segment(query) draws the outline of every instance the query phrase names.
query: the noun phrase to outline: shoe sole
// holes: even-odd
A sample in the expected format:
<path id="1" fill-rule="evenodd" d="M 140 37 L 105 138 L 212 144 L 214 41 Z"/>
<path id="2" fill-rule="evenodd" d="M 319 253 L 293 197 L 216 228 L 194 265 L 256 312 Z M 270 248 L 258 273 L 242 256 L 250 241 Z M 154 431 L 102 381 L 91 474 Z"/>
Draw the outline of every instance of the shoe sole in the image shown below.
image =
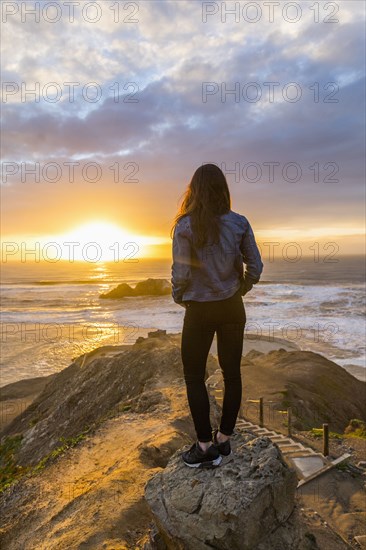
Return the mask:
<path id="1" fill-rule="evenodd" d="M 232 455 L 233 453 L 232 449 L 230 452 L 231 453 L 225 454 L 221 453 L 219 454 L 223 457 L 227 457 Z"/>
<path id="2" fill-rule="evenodd" d="M 212 461 L 208 461 L 200 463 L 195 464 L 191 464 L 187 462 L 183 459 L 184 464 L 190 467 L 197 468 L 213 468 L 218 466 L 222 461 L 222 457 L 221 454 L 218 458 Z"/>

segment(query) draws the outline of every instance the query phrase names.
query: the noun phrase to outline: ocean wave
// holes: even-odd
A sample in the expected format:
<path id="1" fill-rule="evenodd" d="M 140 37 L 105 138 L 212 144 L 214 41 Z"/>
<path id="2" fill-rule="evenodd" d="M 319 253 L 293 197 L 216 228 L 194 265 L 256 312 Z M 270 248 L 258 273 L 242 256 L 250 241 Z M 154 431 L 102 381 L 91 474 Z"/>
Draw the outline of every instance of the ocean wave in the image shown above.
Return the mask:
<path id="1" fill-rule="evenodd" d="M 336 356 L 343 361 L 361 363 L 365 356 L 363 347 L 364 329 L 361 319 L 364 309 L 363 284 L 326 282 L 327 284 L 314 280 L 310 283 L 273 281 L 273 277 L 268 281 L 260 281 L 243 299 L 247 315 L 247 328 L 248 332 L 259 330 L 262 335 L 268 335 L 291 340 L 301 347 L 329 356 Z M 82 274 L 75 274 L 73 279 L 59 281 L 48 275 L 32 274 L 32 282 L 17 282 L 3 286 L 3 323 L 19 323 L 19 335 L 22 323 L 29 324 L 30 332 L 34 325 L 49 326 L 68 324 L 81 327 L 93 326 L 97 329 L 105 323 L 116 324 L 121 327 L 148 328 L 152 325 L 170 332 L 181 332 L 185 312 L 184 308 L 174 304 L 171 296 L 148 296 L 128 297 L 108 303 L 99 299 L 100 287 L 118 284 L 121 276 L 114 272 L 115 283 L 107 277 L 100 279 L 87 278 Z M 33 359 L 32 352 L 27 360 L 31 368 Z M 46 354 L 49 359 L 53 348 L 47 348 Z M 137 281 L 125 280 L 131 285 Z"/>

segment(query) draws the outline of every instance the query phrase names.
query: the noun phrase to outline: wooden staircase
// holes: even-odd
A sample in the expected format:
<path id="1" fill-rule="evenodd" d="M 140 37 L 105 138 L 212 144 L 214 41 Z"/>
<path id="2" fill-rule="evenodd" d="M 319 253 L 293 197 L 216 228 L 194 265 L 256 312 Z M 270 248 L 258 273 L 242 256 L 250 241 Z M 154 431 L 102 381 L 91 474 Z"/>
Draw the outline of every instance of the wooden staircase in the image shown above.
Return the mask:
<path id="1" fill-rule="evenodd" d="M 348 459 L 351 455 L 347 453 L 332 461 L 319 452 L 296 441 L 291 437 L 258 425 L 251 422 L 239 416 L 237 420 L 235 429 L 239 432 L 249 432 L 258 436 L 265 436 L 278 446 L 285 461 L 289 466 L 295 469 L 298 477 L 298 488 L 304 484 Z M 215 399 L 219 406 L 222 407 L 222 389 L 214 388 Z"/>
<path id="2" fill-rule="evenodd" d="M 311 448 L 307 447 L 287 436 L 252 423 L 239 417 L 236 424 L 236 429 L 240 432 L 248 431 L 258 436 L 266 436 L 279 447 L 285 461 L 296 470 L 298 477 L 298 487 L 311 480 L 339 464 L 350 457 L 351 455 L 347 453 L 334 460 L 329 459 L 320 453 L 315 451 Z"/>

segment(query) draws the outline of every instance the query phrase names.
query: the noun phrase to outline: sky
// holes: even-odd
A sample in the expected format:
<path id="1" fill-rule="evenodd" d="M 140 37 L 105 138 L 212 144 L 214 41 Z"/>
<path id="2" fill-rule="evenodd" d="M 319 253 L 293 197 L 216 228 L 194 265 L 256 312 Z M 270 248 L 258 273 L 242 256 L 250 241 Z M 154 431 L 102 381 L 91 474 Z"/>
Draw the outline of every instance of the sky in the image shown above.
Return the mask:
<path id="1" fill-rule="evenodd" d="M 16 258 L 23 242 L 27 245 L 87 241 L 99 242 L 103 249 L 133 242 L 143 256 L 169 257 L 171 253 L 170 229 L 185 191 L 196 168 L 209 161 L 217 164 L 226 174 L 231 196 L 231 209 L 247 217 L 263 250 L 276 243 L 283 249 L 297 242 L 305 256 L 317 246 L 324 251 L 337 247 L 342 254 L 363 253 L 364 211 L 365 7 L 363 1 L 311 2 L 213 2 L 187 1 L 93 2 L 2 2 L 2 166 L 1 183 L 2 205 L 1 228 L 8 259 Z"/>

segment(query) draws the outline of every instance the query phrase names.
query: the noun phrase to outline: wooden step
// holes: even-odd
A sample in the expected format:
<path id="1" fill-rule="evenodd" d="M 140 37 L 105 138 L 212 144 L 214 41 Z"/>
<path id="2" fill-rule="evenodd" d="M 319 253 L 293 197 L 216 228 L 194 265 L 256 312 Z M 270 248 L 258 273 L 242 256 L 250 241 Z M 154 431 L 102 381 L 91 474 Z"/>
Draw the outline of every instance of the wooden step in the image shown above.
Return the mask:
<path id="1" fill-rule="evenodd" d="M 294 443 L 292 444 L 287 444 L 282 446 L 278 445 L 279 449 L 280 447 L 281 452 L 285 452 L 289 449 L 291 449 L 296 450 L 294 449 L 301 450 L 305 450 L 305 448 L 301 445 Z"/>
<path id="2" fill-rule="evenodd" d="M 344 455 L 338 459 L 332 462 L 330 461 L 320 453 L 315 451 L 311 448 L 304 445 L 294 440 L 290 437 L 258 425 L 240 418 L 237 422 L 236 426 L 239 431 L 243 431 L 248 430 L 258 436 L 267 436 L 272 442 L 276 444 L 283 455 L 291 464 L 291 459 L 312 458 L 317 457 L 323 462 L 324 466 L 306 478 L 301 477 L 300 469 L 297 465 L 295 469 L 296 469 L 300 478 L 298 485 L 298 488 L 308 481 L 327 471 L 346 459 L 349 455 Z"/>
<path id="3" fill-rule="evenodd" d="M 298 451 L 291 454 L 292 453 L 284 453 L 287 457 L 292 458 L 296 458 L 303 459 L 301 458 L 308 459 L 306 458 L 314 459 L 316 458 L 321 460 L 324 464 L 326 462 L 326 458 L 322 455 L 319 453 L 308 453 L 308 454 L 303 451 Z M 299 456 L 294 456 L 297 455 Z"/>

